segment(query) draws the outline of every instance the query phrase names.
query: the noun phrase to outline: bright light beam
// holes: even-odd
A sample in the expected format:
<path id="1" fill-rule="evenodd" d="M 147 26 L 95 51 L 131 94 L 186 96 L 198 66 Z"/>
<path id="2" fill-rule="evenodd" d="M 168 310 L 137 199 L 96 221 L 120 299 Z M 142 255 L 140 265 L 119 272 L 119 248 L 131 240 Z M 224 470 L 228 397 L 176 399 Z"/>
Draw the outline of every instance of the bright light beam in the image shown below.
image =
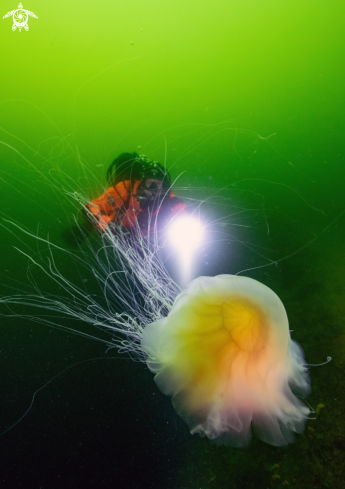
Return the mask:
<path id="1" fill-rule="evenodd" d="M 204 228 L 199 220 L 190 216 L 186 216 L 178 219 L 170 225 L 168 233 L 170 242 L 178 251 L 181 259 L 182 273 L 182 281 L 184 285 L 190 281 L 191 266 L 193 251 L 196 247 L 200 245 L 203 239 L 204 232 Z"/>

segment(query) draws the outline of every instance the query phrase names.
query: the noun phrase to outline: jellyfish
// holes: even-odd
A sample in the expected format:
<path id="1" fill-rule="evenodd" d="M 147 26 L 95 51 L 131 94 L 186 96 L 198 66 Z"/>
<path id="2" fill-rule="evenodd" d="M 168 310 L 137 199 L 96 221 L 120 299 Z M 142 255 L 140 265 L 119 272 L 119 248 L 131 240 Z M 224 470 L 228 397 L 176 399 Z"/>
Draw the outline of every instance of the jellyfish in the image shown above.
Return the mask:
<path id="1" fill-rule="evenodd" d="M 175 410 L 189 426 L 191 432 L 206 436 L 216 443 L 241 447 L 248 445 L 252 433 L 269 444 L 280 446 L 293 441 L 294 433 L 302 432 L 310 410 L 297 396 L 306 396 L 309 391 L 308 375 L 301 348 L 290 338 L 288 320 L 283 304 L 272 290 L 251 278 L 235 275 L 221 275 L 214 277 L 199 277 L 182 290 L 169 275 L 162 259 L 160 243 L 153 234 L 152 240 L 143 237 L 138 226 L 130 240 L 120 229 L 115 235 L 110 228 L 103 232 L 100 240 L 86 240 L 76 254 L 7 221 L 6 227 L 11 226 L 34 239 L 35 243 L 43 243 L 42 251 L 22 252 L 30 261 L 30 277 L 35 266 L 55 283 L 62 294 L 56 297 L 39 289 L 33 277 L 31 292 L 0 297 L 0 302 L 8 307 L 12 313 L 15 305 L 35 308 L 35 313 L 20 316 L 103 342 L 109 349 L 114 348 L 145 364 L 155 375 L 155 382 L 164 394 L 171 396 Z M 78 274 L 82 274 L 84 269 L 93 275 L 100 288 L 98 293 L 88 291 L 87 282 L 77 283 L 61 274 L 55 255 L 61 253 L 75 262 Z M 95 334 L 64 325 L 67 316 L 93 326 Z M 86 202 L 82 195 L 75 193 L 71 196 L 87 211 Z"/>
<path id="2" fill-rule="evenodd" d="M 290 338 L 287 314 L 281 301 L 272 290 L 256 280 L 247 277 L 231 275 L 221 275 L 214 277 L 200 277 L 191 282 L 189 286 L 178 295 L 168 316 L 146 326 L 142 333 L 141 346 L 147 357 L 146 361 L 149 368 L 155 375 L 155 383 L 164 394 L 171 396 L 174 408 L 189 426 L 191 432 L 206 436 L 216 443 L 240 447 L 248 445 L 252 431 L 262 440 L 272 445 L 281 446 L 294 440 L 294 432 L 301 433 L 310 410 L 293 392 L 303 396 L 307 395 L 310 388 L 302 351 L 299 345 Z"/>

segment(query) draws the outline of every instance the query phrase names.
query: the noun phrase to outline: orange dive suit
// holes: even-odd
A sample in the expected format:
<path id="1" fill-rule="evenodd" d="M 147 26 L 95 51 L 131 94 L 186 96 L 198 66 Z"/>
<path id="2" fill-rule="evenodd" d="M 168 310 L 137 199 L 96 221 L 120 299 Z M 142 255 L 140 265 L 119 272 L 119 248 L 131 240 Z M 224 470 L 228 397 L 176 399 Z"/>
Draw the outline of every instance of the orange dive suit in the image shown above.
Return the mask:
<path id="1" fill-rule="evenodd" d="M 99 227 L 105 230 L 110 222 L 115 222 L 120 223 L 128 230 L 137 225 L 137 216 L 142 210 L 137 199 L 137 191 L 142 181 L 136 180 L 132 188 L 130 180 L 126 180 L 115 185 L 107 190 L 98 198 L 89 203 L 87 207 L 93 215 L 97 218 Z M 186 206 L 183 202 L 177 200 L 177 203 L 170 210 L 171 217 L 184 210 Z M 176 198 L 171 190 L 169 194 L 169 198 Z M 152 217 L 158 213 L 158 209 L 150 215 Z"/>

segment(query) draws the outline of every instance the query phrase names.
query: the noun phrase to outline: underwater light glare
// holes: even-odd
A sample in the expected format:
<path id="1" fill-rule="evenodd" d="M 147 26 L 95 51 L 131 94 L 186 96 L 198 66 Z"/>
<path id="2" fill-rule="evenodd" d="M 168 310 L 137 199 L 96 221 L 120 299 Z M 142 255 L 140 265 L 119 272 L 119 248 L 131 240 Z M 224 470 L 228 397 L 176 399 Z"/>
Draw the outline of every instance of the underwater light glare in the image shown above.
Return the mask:
<path id="1" fill-rule="evenodd" d="M 202 241 L 204 233 L 204 228 L 198 219 L 194 218 L 190 216 L 186 216 L 176 220 L 171 224 L 168 232 L 170 240 L 174 247 L 181 253 L 188 256 L 193 249 L 199 245 Z"/>

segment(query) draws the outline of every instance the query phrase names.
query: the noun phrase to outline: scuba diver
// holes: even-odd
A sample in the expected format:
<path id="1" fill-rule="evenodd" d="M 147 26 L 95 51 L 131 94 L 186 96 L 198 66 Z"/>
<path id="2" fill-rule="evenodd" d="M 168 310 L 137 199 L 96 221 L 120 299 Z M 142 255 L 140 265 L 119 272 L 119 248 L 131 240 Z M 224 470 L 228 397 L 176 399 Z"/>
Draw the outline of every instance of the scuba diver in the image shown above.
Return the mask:
<path id="1" fill-rule="evenodd" d="M 87 204 L 87 209 L 83 209 L 83 214 L 87 221 L 76 233 L 76 226 L 64 232 L 62 237 L 70 244 L 80 244 L 94 227 L 104 231 L 110 229 L 114 234 L 118 232 L 131 234 L 131 232 L 139 228 L 142 235 L 146 236 L 152 231 L 162 229 L 175 215 L 185 212 L 186 204 L 171 191 L 171 182 L 170 175 L 159 162 L 148 159 L 145 155 L 135 153 L 122 153 L 113 161 L 107 172 L 108 189 L 99 197 Z M 90 219 L 91 215 L 96 219 Z"/>
<path id="2" fill-rule="evenodd" d="M 116 229 L 120 226 L 123 231 L 129 231 L 138 225 L 142 234 L 147 235 L 150 229 L 153 230 L 153 226 L 161 227 L 173 217 L 179 213 L 185 210 L 186 205 L 170 191 L 171 183 L 169 174 L 158 161 L 149 160 L 146 156 L 135 153 L 121 153 L 113 162 L 107 172 L 107 180 L 110 187 L 99 197 L 95 199 L 87 205 L 88 209 L 97 220 L 99 228 L 104 230 L 109 226 L 116 234 Z"/>

